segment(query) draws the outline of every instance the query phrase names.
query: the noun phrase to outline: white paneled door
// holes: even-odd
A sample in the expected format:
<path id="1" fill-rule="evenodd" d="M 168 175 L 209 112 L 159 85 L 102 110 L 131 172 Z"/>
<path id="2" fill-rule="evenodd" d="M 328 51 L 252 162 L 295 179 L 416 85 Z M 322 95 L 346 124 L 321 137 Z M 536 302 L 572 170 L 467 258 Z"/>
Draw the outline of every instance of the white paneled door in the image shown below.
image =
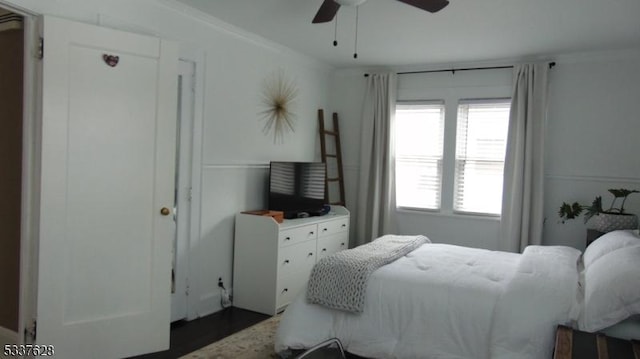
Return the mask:
<path id="1" fill-rule="evenodd" d="M 44 16 L 41 29 L 44 40 L 44 56 L 42 62 L 42 128 L 37 313 L 37 343 L 54 345 L 57 358 L 118 358 L 167 349 L 169 345 L 171 282 L 171 247 L 175 231 L 173 217 L 176 141 L 177 45 L 158 39 Z"/>

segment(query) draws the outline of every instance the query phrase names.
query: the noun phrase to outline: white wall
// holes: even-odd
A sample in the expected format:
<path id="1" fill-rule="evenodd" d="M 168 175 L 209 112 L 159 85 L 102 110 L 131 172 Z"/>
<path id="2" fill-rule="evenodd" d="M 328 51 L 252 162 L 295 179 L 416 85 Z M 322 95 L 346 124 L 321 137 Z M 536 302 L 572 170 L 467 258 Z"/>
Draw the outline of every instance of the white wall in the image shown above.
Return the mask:
<path id="1" fill-rule="evenodd" d="M 557 210 L 563 201 L 578 201 L 588 204 L 597 195 L 601 195 L 608 206 L 611 197 L 606 189 L 623 187 L 640 190 L 640 116 L 637 111 L 640 100 L 640 71 L 640 49 L 601 53 L 562 55 L 556 57 L 556 66 L 550 72 L 550 99 L 548 120 L 545 206 L 545 221 L 544 244 L 562 244 L 584 249 L 586 234 L 585 227 L 581 220 L 559 224 L 557 218 Z M 469 216 L 462 217 L 446 213 L 441 214 L 401 211 L 397 214 L 400 234 L 425 234 L 435 241 L 496 250 L 499 221 Z M 358 165 L 359 127 L 366 69 L 334 71 L 331 88 L 332 93 L 347 94 L 342 98 L 332 97 L 332 104 L 349 123 L 343 125 L 353 129 L 353 136 L 344 140 L 344 151 L 351 164 Z M 447 86 L 440 82 L 421 83 L 427 79 L 403 74 L 399 79 L 399 97 L 417 99 Z M 625 207 L 631 212 L 640 214 L 640 193 L 630 196 Z M 354 196 L 357 191 L 356 181 L 347 181 L 347 196 Z M 504 85 L 499 74 L 493 74 L 496 87 Z M 350 207 L 353 219 L 357 217 L 354 198 Z M 481 78 L 474 75 L 470 80 L 470 84 Z M 357 167 L 351 170 L 357 178 Z M 485 76 L 493 71 L 484 70 Z M 464 67 L 475 67 L 465 63 Z M 411 76 L 410 82 L 405 76 Z"/>
<path id="2" fill-rule="evenodd" d="M 364 98 L 364 93 L 366 84 L 363 71 L 359 70 L 345 70 L 336 70 L 331 77 L 331 89 L 330 101 L 332 112 L 336 112 L 339 117 L 343 163 L 345 182 L 345 205 L 351 211 L 355 210 L 357 198 L 357 186 L 359 171 L 360 131 L 362 103 Z M 351 212 L 351 228 L 350 235 L 352 244 L 355 236 L 355 212 Z"/>
<path id="3" fill-rule="evenodd" d="M 201 131 L 195 134 L 197 142 L 202 142 L 202 151 L 193 155 L 199 160 L 194 169 L 196 186 L 201 181 L 200 206 L 200 215 L 195 218 L 197 236 L 191 240 L 189 317 L 204 315 L 220 309 L 220 291 L 217 285 L 217 278 L 222 277 L 227 287 L 231 286 L 232 270 L 234 214 L 240 211 L 265 207 L 268 164 L 269 160 L 289 160 L 310 161 L 316 159 L 317 137 L 317 109 L 328 107 L 329 81 L 331 67 L 253 34 L 248 33 L 171 0 L 104 1 L 94 0 L 63 0 L 55 1 L 23 0 L 7 0 L 12 5 L 39 14 L 46 14 L 171 39 L 180 43 L 182 58 L 196 61 L 197 83 L 196 123 L 200 123 Z M 273 137 L 262 133 L 263 124 L 258 114 L 261 110 L 261 90 L 264 79 L 280 69 L 297 85 L 299 91 L 292 110 L 298 115 L 294 133 L 286 135 L 282 144 L 274 144 Z"/>
<path id="4" fill-rule="evenodd" d="M 640 71 L 640 49 L 611 53 L 587 54 L 559 57 L 557 67 L 551 71 L 547 147 L 545 205 L 546 222 L 544 235 L 546 244 L 565 244 L 584 249 L 585 241 L 585 227 L 581 219 L 563 224 L 558 223 L 557 210 L 563 201 L 589 204 L 597 194 L 603 197 L 603 206 L 608 206 L 612 198 L 607 189 L 621 187 L 640 190 L 640 114 L 638 110 L 640 102 Z M 640 194 L 630 195 L 625 207 L 629 212 L 640 214 Z"/>

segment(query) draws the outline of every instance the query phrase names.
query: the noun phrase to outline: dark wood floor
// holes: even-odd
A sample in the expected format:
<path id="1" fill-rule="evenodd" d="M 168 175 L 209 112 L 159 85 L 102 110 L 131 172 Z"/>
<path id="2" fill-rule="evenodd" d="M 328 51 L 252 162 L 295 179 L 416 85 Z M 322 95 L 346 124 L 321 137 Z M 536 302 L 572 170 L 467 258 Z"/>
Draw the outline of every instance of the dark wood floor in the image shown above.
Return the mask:
<path id="1" fill-rule="evenodd" d="M 169 359 L 178 358 L 244 329 L 270 317 L 270 316 L 233 307 L 231 307 L 215 313 L 192 321 L 180 321 L 172 323 L 170 337 L 170 349 L 166 351 L 149 354 L 130 358 L 131 359 Z M 348 359 L 367 359 L 350 353 L 346 353 Z"/>
<path id="2" fill-rule="evenodd" d="M 170 359 L 180 357 L 246 328 L 270 317 L 269 316 L 237 308 L 231 307 L 213 314 L 191 321 L 181 321 L 173 323 L 171 327 L 170 342 L 170 349 L 166 351 L 135 357 L 137 359 Z"/>

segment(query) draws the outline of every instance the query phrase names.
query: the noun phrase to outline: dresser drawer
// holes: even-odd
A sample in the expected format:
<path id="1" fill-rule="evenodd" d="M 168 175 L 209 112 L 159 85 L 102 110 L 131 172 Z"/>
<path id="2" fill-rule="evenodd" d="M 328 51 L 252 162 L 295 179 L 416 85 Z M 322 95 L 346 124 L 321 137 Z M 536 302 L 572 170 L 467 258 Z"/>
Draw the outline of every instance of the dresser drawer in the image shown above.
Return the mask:
<path id="1" fill-rule="evenodd" d="M 278 312 L 285 306 L 292 302 L 295 297 L 300 293 L 301 289 L 306 287 L 304 285 L 308 279 L 308 276 L 294 275 L 286 275 L 288 276 L 281 277 L 278 281 L 276 296 L 276 307 Z"/>
<path id="2" fill-rule="evenodd" d="M 329 236 L 333 235 L 337 233 L 348 231 L 349 227 L 349 218 L 339 218 L 341 219 L 332 220 L 321 223 L 318 224 L 318 236 L 320 237 Z"/>
<path id="3" fill-rule="evenodd" d="M 279 233 L 278 241 L 280 247 L 286 246 L 302 242 L 307 240 L 316 239 L 318 235 L 317 230 L 317 225 L 315 224 L 305 226 L 282 230 Z"/>
<path id="4" fill-rule="evenodd" d="M 345 231 L 345 233 L 341 233 L 330 236 L 319 238 L 317 242 L 317 255 L 319 260 L 327 256 L 337 252 L 348 248 L 348 235 Z"/>
<path id="5" fill-rule="evenodd" d="M 316 241 L 305 241 L 305 242 L 285 247 L 280 249 L 278 255 L 278 270 L 277 274 L 279 278 L 286 275 L 300 274 L 302 276 L 308 277 L 309 273 L 316 262 Z"/>

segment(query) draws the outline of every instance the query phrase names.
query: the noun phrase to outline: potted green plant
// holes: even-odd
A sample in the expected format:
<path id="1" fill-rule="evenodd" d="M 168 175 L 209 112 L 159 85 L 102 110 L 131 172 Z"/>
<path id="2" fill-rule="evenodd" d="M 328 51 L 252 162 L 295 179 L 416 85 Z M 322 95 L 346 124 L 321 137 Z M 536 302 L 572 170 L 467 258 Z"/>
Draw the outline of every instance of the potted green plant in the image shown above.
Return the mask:
<path id="1" fill-rule="evenodd" d="M 577 202 L 570 204 L 563 202 L 558 213 L 563 224 L 567 220 L 574 219 L 580 216 L 584 212 L 584 222 L 586 223 L 591 220 L 594 229 L 603 232 L 608 232 L 621 229 L 634 229 L 638 228 L 638 217 L 634 214 L 626 213 L 624 206 L 628 196 L 634 193 L 640 193 L 638 190 L 618 189 L 609 189 L 609 191 L 614 197 L 609 208 L 605 211 L 602 206 L 602 196 L 597 196 L 590 206 L 581 205 Z M 614 207 L 618 199 L 623 199 L 619 208 Z"/>

